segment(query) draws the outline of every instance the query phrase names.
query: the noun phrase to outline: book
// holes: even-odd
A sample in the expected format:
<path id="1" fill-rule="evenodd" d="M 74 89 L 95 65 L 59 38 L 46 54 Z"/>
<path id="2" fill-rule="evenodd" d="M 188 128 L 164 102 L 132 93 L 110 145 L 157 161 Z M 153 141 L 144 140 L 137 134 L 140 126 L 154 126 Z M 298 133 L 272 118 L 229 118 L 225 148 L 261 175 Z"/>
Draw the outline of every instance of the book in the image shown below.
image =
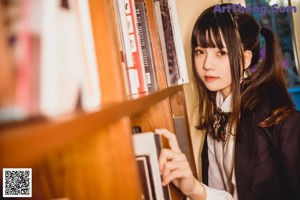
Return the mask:
<path id="1" fill-rule="evenodd" d="M 173 32 L 168 3 L 168 0 L 160 0 L 155 2 L 155 7 L 157 15 L 161 15 L 160 17 L 158 16 L 158 22 L 162 44 L 162 48 L 166 50 L 166 54 L 164 59 L 167 60 L 166 73 L 168 84 L 168 86 L 177 85 L 179 80 L 180 74 L 178 63 L 174 37 Z"/>
<path id="2" fill-rule="evenodd" d="M 13 52 L 16 75 L 15 85 L 14 110 L 19 110 L 24 117 L 32 117 L 40 115 L 55 116 L 69 113 L 80 107 L 87 111 L 90 111 L 100 106 L 100 86 L 98 76 L 98 71 L 88 4 L 87 0 L 82 1 L 74 0 L 55 0 L 50 2 L 43 0 L 26 0 L 22 1 L 10 1 L 5 4 L 5 10 L 8 14 L 8 41 Z"/>
<path id="3" fill-rule="evenodd" d="M 130 76 L 137 77 L 136 82 L 138 89 L 138 93 L 141 93 L 148 92 L 148 89 L 145 78 L 145 70 L 143 62 L 143 59 L 141 51 L 140 41 L 138 32 L 137 27 L 136 10 L 134 0 L 124 0 L 125 4 L 125 10 L 127 23 L 127 27 L 129 36 L 131 51 L 133 56 L 134 68 L 134 70 L 135 68 L 137 73 L 132 75 L 130 73 Z"/>
<path id="4" fill-rule="evenodd" d="M 94 37 L 92 28 L 90 12 L 89 7 L 89 0 L 74 0 L 74 8 L 77 18 L 79 25 L 79 32 L 81 40 L 77 41 L 83 45 L 81 45 L 83 60 L 83 69 L 81 91 L 81 107 L 86 111 L 92 111 L 100 107 L 101 101 L 101 93 L 99 76 L 94 41 Z"/>
<path id="5" fill-rule="evenodd" d="M 33 18 L 33 14 L 31 12 L 32 0 L 26 0 L 22 1 L 8 1 L 2 4 L 2 19 L 5 19 L 4 27 L 1 28 L 1 32 L 6 35 L 4 39 L 6 46 L 5 45 L 6 50 L 2 50 L 2 57 L 10 63 L 7 67 L 4 63 L 0 64 L 8 71 L 0 72 L 5 77 L 0 79 L 5 81 L 10 78 L 12 78 L 11 86 L 4 83 L 0 84 L 2 86 L 4 86 L 12 93 L 5 96 L 0 95 L 0 99 L 6 104 L 1 110 L 0 121 L 13 121 L 17 120 L 19 121 L 24 119 L 30 115 L 36 115 L 38 112 L 38 90 L 39 86 L 38 81 L 38 68 L 37 61 L 39 60 L 39 56 L 34 55 L 39 50 L 39 39 L 32 29 L 31 22 Z M 13 69 L 12 74 L 4 74 L 9 71 Z M 6 99 L 9 95 L 9 101 Z M 0 88 L 1 93 L 4 91 Z"/>
<path id="6" fill-rule="evenodd" d="M 10 26 L 12 22 L 8 12 L 7 5 L 1 4 L 0 7 L 0 22 L 1 26 L 0 37 L 0 50 L 2 58 L 0 61 L 0 122 L 14 121 L 23 119 L 23 116 L 19 109 L 16 108 L 16 96 L 15 91 L 16 85 L 16 68 L 15 64 L 14 51 L 11 39 L 11 26 Z M 11 2 L 6 2 L 9 3 Z"/>
<path id="7" fill-rule="evenodd" d="M 66 1 L 56 0 L 51 1 L 44 0 L 40 1 L 41 23 L 41 52 L 40 75 L 40 109 L 42 114 L 49 117 L 54 117 L 71 113 L 80 108 L 86 111 L 89 111 L 100 107 L 100 88 L 98 76 L 97 62 L 95 57 L 93 36 L 89 14 L 89 6 L 87 1 L 65 0 Z"/>
<path id="8" fill-rule="evenodd" d="M 154 8 L 156 20 L 156 22 L 158 29 L 158 33 L 161 50 L 162 58 L 165 71 L 167 85 L 170 86 L 171 86 L 171 82 L 169 74 L 169 70 L 167 52 L 167 48 L 166 46 L 164 33 L 162 21 L 162 15 L 160 7 L 160 3 L 159 0 L 154 0 Z"/>
<path id="9" fill-rule="evenodd" d="M 145 70 L 145 74 L 147 86 L 149 91 L 155 91 L 158 89 L 158 85 L 156 76 L 156 72 L 154 62 L 152 43 L 150 37 L 150 32 L 149 28 L 147 12 L 144 0 L 135 0 L 136 11 L 137 19 L 137 25 L 139 36 L 143 58 L 143 61 Z"/>
<path id="10" fill-rule="evenodd" d="M 172 27 L 172 31 L 175 44 L 175 47 L 178 64 L 179 71 L 178 84 L 182 84 L 190 82 L 189 81 L 187 69 L 186 62 L 185 54 L 182 39 L 181 34 L 178 17 L 177 11 L 176 2 L 175 0 L 167 0 L 169 11 L 170 19 Z"/>
<path id="11" fill-rule="evenodd" d="M 122 68 L 125 85 L 125 92 L 127 96 L 138 93 L 138 80 L 137 69 L 134 68 L 134 65 L 132 51 L 131 49 L 129 36 L 126 16 L 125 7 L 125 1 L 115 0 L 112 2 L 112 7 L 114 18 L 115 16 L 116 30 L 116 34 L 118 37 L 119 46 L 120 50 L 122 64 Z"/>
<path id="12" fill-rule="evenodd" d="M 41 30 L 41 56 L 40 79 L 40 109 L 42 114 L 49 117 L 53 117 L 73 112 L 77 107 L 80 95 L 81 76 L 83 72 L 82 67 L 84 64 L 82 53 L 81 38 L 79 33 L 80 31 L 79 25 L 74 7 L 73 1 L 65 1 L 64 5 L 60 0 L 56 0 L 50 1 L 44 0 L 40 2 L 41 6 L 41 21 L 42 25 Z"/>
<path id="13" fill-rule="evenodd" d="M 138 166 L 139 176 L 141 181 L 142 189 L 142 195 L 141 199 L 144 200 L 154 200 L 155 196 L 153 179 L 152 177 L 150 160 L 149 156 L 145 155 L 141 155 L 143 156 L 136 156 L 137 166 Z"/>
<path id="14" fill-rule="evenodd" d="M 16 106 L 20 108 L 26 115 L 30 115 L 34 114 L 37 109 L 33 107 L 38 104 L 38 67 L 37 63 L 33 60 L 35 55 L 32 55 L 39 52 L 36 51 L 39 47 L 39 37 L 34 35 L 31 25 L 32 14 L 30 14 L 30 10 L 33 2 L 30 0 L 26 0 L 22 2 L 20 1 L 11 1 L 7 4 L 7 8 L 11 18 L 11 33 L 10 37 L 13 38 L 13 46 L 15 58 L 17 75 L 16 84 Z M 38 54 L 35 58 L 36 62 L 39 58 L 39 55 Z"/>
<path id="15" fill-rule="evenodd" d="M 154 199 L 159 200 L 169 200 L 170 198 L 170 191 L 169 186 L 162 187 L 161 178 L 158 162 L 158 159 L 160 152 L 162 148 L 161 136 L 152 132 L 142 132 L 144 133 L 133 134 L 133 140 L 134 152 L 136 157 L 141 156 L 149 156 L 150 163 L 149 167 L 152 175 L 153 183 L 154 187 L 155 197 Z"/>

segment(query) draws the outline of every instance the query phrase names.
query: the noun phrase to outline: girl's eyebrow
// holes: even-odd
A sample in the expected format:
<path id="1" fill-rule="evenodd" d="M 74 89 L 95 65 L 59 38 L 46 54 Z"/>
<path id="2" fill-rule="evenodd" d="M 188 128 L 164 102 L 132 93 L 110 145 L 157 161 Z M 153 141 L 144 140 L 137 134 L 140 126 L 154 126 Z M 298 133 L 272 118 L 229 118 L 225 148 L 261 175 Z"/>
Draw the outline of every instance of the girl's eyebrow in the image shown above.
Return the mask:
<path id="1" fill-rule="evenodd" d="M 196 46 L 196 47 L 193 48 L 195 49 L 200 49 L 204 48 L 200 46 Z"/>

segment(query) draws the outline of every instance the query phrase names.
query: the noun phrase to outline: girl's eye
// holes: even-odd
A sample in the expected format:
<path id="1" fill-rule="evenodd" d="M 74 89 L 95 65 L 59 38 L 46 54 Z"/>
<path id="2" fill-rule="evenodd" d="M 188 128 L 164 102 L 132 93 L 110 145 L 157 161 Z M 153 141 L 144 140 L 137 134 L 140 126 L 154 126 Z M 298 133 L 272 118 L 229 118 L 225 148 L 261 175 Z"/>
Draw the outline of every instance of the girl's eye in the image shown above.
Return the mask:
<path id="1" fill-rule="evenodd" d="M 195 49 L 194 51 L 194 55 L 202 55 L 203 53 L 203 51 L 199 49 Z"/>
<path id="2" fill-rule="evenodd" d="M 218 53 L 219 56 L 222 56 L 227 55 L 227 52 L 222 50 L 221 49 Z"/>

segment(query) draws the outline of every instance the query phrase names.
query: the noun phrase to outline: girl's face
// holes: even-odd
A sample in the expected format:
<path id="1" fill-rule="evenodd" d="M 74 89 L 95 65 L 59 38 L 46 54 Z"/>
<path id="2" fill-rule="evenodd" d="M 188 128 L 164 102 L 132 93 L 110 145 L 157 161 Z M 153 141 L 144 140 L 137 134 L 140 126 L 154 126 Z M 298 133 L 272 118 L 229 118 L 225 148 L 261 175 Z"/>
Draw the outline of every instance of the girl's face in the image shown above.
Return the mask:
<path id="1" fill-rule="evenodd" d="M 208 90 L 213 91 L 221 91 L 224 97 L 227 97 L 231 92 L 231 87 L 232 81 L 231 72 L 228 54 L 227 49 L 224 44 L 224 48 L 220 49 L 216 47 L 214 48 L 203 48 L 199 46 L 194 48 L 194 57 L 196 69 L 199 76 L 202 81 Z"/>

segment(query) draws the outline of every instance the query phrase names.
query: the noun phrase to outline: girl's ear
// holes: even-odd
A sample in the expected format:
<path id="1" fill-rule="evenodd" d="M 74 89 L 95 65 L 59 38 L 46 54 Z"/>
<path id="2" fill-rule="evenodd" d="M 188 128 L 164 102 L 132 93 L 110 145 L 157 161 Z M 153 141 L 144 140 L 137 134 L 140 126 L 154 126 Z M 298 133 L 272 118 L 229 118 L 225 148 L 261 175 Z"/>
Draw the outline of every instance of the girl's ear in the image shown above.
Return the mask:
<path id="1" fill-rule="evenodd" d="M 252 58 L 252 52 L 250 50 L 246 50 L 244 53 L 244 66 L 246 70 L 249 66 L 250 66 Z"/>

